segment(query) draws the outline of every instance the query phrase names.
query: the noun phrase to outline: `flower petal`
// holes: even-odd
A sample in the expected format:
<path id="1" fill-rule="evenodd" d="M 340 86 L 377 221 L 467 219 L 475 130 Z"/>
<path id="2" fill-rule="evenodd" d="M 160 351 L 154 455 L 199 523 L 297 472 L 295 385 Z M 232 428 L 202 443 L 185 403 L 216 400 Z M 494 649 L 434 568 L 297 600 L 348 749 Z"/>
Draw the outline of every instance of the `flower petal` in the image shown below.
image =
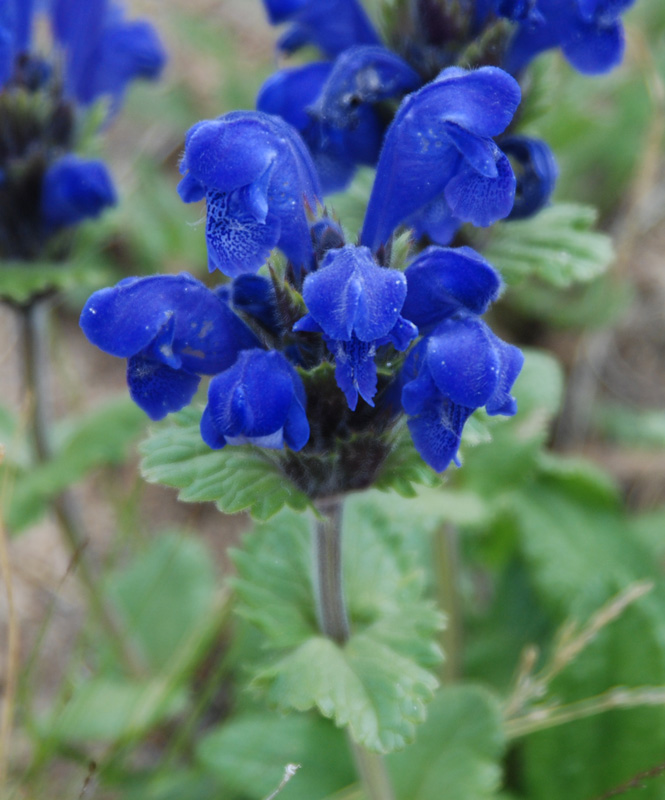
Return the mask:
<path id="1" fill-rule="evenodd" d="M 406 299 L 402 309 L 402 315 L 416 324 L 422 333 L 462 309 L 481 315 L 498 296 L 502 285 L 500 275 L 480 254 L 468 247 L 444 248 L 432 246 L 420 253 L 405 271 L 408 289 Z"/>
<path id="2" fill-rule="evenodd" d="M 485 227 L 492 225 L 499 219 L 507 217 L 513 206 L 516 182 L 510 163 L 500 151 L 497 163 L 497 178 L 486 177 L 478 173 L 469 165 L 463 166 L 446 186 L 445 196 L 453 216 L 464 222 L 471 222 L 475 225 Z"/>
<path id="3" fill-rule="evenodd" d="M 127 369 L 127 380 L 131 397 L 138 406 L 146 412 L 151 419 L 160 420 L 170 413 L 180 410 L 190 403 L 198 388 L 200 378 L 182 369 L 174 369 L 160 362 L 139 355 L 129 358 Z"/>

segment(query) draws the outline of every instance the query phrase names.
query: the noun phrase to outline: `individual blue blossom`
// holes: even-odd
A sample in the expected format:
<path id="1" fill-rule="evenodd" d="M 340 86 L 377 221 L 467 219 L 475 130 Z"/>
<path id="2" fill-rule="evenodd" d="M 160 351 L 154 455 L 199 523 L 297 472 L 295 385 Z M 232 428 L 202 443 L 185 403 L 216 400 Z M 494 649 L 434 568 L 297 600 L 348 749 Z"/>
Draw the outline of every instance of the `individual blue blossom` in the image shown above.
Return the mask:
<path id="1" fill-rule="evenodd" d="M 475 410 L 484 406 L 488 414 L 513 415 L 517 409 L 515 400 L 510 394 L 510 390 L 521 368 L 524 359 L 520 350 L 498 339 L 483 321 L 473 315 L 446 319 L 410 353 L 403 371 L 407 377 L 402 394 L 402 406 L 409 417 L 408 425 L 414 444 L 424 461 L 440 473 L 453 461 L 459 466 L 458 451 L 465 422 Z"/>
<path id="2" fill-rule="evenodd" d="M 314 257 L 306 209 L 315 209 L 321 195 L 317 174 L 307 149 L 295 130 L 281 119 L 259 112 L 233 112 L 217 119 L 200 122 L 191 128 L 186 137 L 181 169 L 184 176 L 177 189 L 184 202 L 195 202 L 205 198 L 207 206 L 206 235 L 210 271 L 218 269 L 230 277 L 255 272 L 261 267 L 273 248 L 280 248 L 297 269 L 310 269 Z"/>
<path id="3" fill-rule="evenodd" d="M 257 96 L 257 109 L 281 116 L 299 131 L 312 154 L 325 194 L 343 189 L 359 164 L 374 165 L 378 158 L 386 124 L 374 108 L 374 104 L 402 95 L 420 86 L 420 77 L 399 57 L 381 46 L 354 46 L 342 53 L 334 63 L 320 62 L 277 72 L 268 79 Z"/>
<path id="4" fill-rule="evenodd" d="M 404 223 L 417 228 L 422 215 L 427 215 L 427 227 L 434 234 L 439 226 L 446 234 L 464 221 L 479 226 L 488 226 L 509 214 L 514 200 L 515 178 L 507 158 L 493 140 L 509 124 L 520 101 L 520 90 L 516 80 L 501 69 L 486 67 L 473 71 L 452 67 L 443 71 L 438 79 L 405 98 L 386 134 L 361 234 L 361 242 L 374 251 L 387 242 L 397 225 Z M 449 241 L 433 236 L 441 245 Z"/>
<path id="5" fill-rule="evenodd" d="M 208 393 L 208 403 L 201 419 L 201 436 L 212 449 L 219 449 L 227 445 L 251 444 L 269 449 L 281 449 L 285 445 L 295 451 L 302 449 L 309 439 L 309 425 L 305 411 L 306 397 L 302 381 L 293 367 L 280 352 L 260 349 L 248 349 L 240 353 L 236 362 L 211 380 Z"/>
<path id="6" fill-rule="evenodd" d="M 539 0 L 475 0 L 474 9 L 474 29 L 478 30 L 494 17 L 503 17 L 515 22 L 525 22 L 536 23 L 542 20 L 538 7 Z"/>
<path id="7" fill-rule="evenodd" d="M 408 292 L 402 315 L 418 325 L 420 332 L 426 335 L 409 354 L 402 371 L 402 406 L 409 417 L 408 424 L 415 446 L 425 461 L 437 471 L 443 471 L 452 460 L 459 465 L 457 455 L 465 422 L 476 409 L 484 406 L 488 414 L 513 415 L 517 405 L 509 392 L 524 362 L 520 350 L 498 339 L 480 317 L 498 296 L 502 287 L 501 279 L 490 263 L 469 247 L 451 248 L 430 247 L 417 256 L 406 270 Z"/>
<path id="8" fill-rule="evenodd" d="M 318 46 L 328 57 L 334 57 L 355 44 L 379 44 L 380 40 L 361 4 L 358 0 L 263 0 L 272 25 L 287 22 L 291 24 L 278 43 L 278 48 L 287 53 L 291 53 L 308 44 Z"/>
<path id="9" fill-rule="evenodd" d="M 241 350 L 259 346 L 259 342 L 251 331 L 217 295 L 187 273 L 124 279 L 114 287 L 95 292 L 88 300 L 81 314 L 80 324 L 87 338 L 99 348 L 112 355 L 128 359 L 127 378 L 132 399 L 153 419 L 159 420 L 171 412 L 180 410 L 190 402 L 198 387 L 201 374 L 216 374 L 232 365 Z"/>
<path id="10" fill-rule="evenodd" d="M 548 204 L 558 177 L 558 167 L 552 151 L 544 141 L 522 136 L 512 136 L 501 139 L 501 149 L 510 158 L 516 178 L 515 202 L 508 219 L 523 219 L 534 215 Z"/>
<path id="11" fill-rule="evenodd" d="M 506 69 L 515 74 L 524 68 L 538 54 L 552 48 L 560 48 L 566 58 L 575 69 L 589 75 L 606 73 L 621 62 L 625 45 L 621 14 L 634 4 L 634 0 L 538 0 L 539 19 L 522 22 L 510 44 L 505 64 Z"/>
<path id="12" fill-rule="evenodd" d="M 85 220 L 99 216 L 105 208 L 116 204 L 117 198 L 111 178 L 104 162 L 82 158 L 72 154 L 63 157 L 47 168 L 43 178 L 41 198 L 41 216 L 47 228 L 52 229 L 75 225 Z"/>
<path id="13" fill-rule="evenodd" d="M 320 331 L 335 359 L 337 384 L 346 396 L 349 408 L 355 411 L 359 394 L 372 407 L 377 386 L 377 371 L 374 359 L 378 347 L 390 343 L 400 350 L 405 350 L 417 334 L 417 328 L 401 316 L 400 312 L 406 296 L 406 278 L 399 271 L 380 267 L 374 262 L 370 251 L 364 247 L 345 246 L 327 253 L 318 271 L 308 276 L 304 281 L 303 296 L 309 313 L 294 326 L 294 331 Z"/>
<path id="14" fill-rule="evenodd" d="M 129 83 L 136 79 L 157 79 L 161 73 L 166 61 L 165 51 L 152 25 L 144 20 L 125 20 L 123 6 L 111 0 L 50 0 L 50 12 L 55 38 L 63 53 L 65 64 L 64 76 L 65 94 L 76 99 L 80 104 L 87 106 L 104 96 L 111 98 L 111 113 L 117 111 Z"/>
<path id="15" fill-rule="evenodd" d="M 502 288 L 501 277 L 491 264 L 470 247 L 448 248 L 431 246 L 417 255 L 406 269 L 405 274 L 408 290 L 401 314 L 416 325 L 421 333 L 426 333 L 434 326 L 461 311 L 470 312 L 479 316 L 485 313 L 491 303 L 497 299 Z"/>

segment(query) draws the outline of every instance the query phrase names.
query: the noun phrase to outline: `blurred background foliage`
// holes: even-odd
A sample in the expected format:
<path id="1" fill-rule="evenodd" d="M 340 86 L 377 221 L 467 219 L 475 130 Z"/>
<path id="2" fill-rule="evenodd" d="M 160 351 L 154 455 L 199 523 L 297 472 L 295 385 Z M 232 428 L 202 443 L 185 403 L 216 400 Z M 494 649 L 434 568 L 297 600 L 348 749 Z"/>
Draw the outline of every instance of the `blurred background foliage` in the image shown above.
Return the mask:
<path id="1" fill-rule="evenodd" d="M 411 500 L 373 493 L 352 503 L 349 526 L 358 535 L 349 562 L 360 608 L 379 606 L 393 587 L 373 577 L 378 562 L 391 574 L 415 576 L 409 624 L 427 626 L 431 597 L 438 597 L 449 619 L 440 641 L 448 659 L 437 669 L 443 682 L 412 745 L 388 757 L 399 799 L 593 800 L 620 786 L 650 800 L 665 798 L 665 579 L 665 411 L 665 178 L 663 142 L 665 123 L 665 7 L 660 0 L 639 0 L 627 17 L 628 47 L 625 65 L 599 80 L 581 77 L 554 54 L 542 58 L 534 72 L 524 130 L 548 140 L 562 170 L 554 205 L 539 218 L 479 239 L 510 284 L 495 319 L 509 339 L 529 348 L 525 372 L 516 387 L 521 412 L 513 420 L 478 419 L 464 442 L 464 468 Z M 273 38 L 258 0 L 145 1 L 134 6 L 153 17 L 173 55 L 164 83 L 133 89 L 122 118 L 94 148 L 108 152 L 122 195 L 118 208 L 82 230 L 68 282 L 63 284 L 52 341 L 54 393 L 61 413 L 55 459 L 35 469 L 23 435 L 25 403 L 8 333 L 0 414 L 0 439 L 5 445 L 1 490 L 5 529 L 16 535 L 2 559 L 4 583 L 15 592 L 2 606 L 6 636 L 0 791 L 8 800 L 59 797 L 137 800 L 261 800 L 278 786 L 287 762 L 303 766 L 282 792 L 284 800 L 361 798 L 342 730 L 313 712 L 283 714 L 270 707 L 270 626 L 298 642 L 302 626 L 307 556 L 294 512 L 284 512 L 248 537 L 232 564 L 226 550 L 249 525 L 244 517 L 223 517 L 209 505 L 177 506 L 170 491 L 145 486 L 138 476 L 134 444 L 146 432 L 146 420 L 124 394 L 122 372 L 79 340 L 75 317 L 90 291 L 129 275 L 186 270 L 208 281 L 201 208 L 182 205 L 175 191 L 184 132 L 197 120 L 252 105 L 257 89 L 274 67 Z M 125 635 L 122 658 L 73 585 L 76 562 L 59 551 L 44 520 L 50 502 L 63 488 L 84 480 L 81 492 L 99 584 Z M 350 191 L 329 201 L 350 232 L 359 228 L 372 176 L 361 170 Z M 296 588 L 276 611 L 270 604 L 272 583 Z M 290 552 L 285 561 L 255 547 L 258 537 Z M 597 230 L 612 234 L 617 259 L 607 273 L 608 241 Z"/>

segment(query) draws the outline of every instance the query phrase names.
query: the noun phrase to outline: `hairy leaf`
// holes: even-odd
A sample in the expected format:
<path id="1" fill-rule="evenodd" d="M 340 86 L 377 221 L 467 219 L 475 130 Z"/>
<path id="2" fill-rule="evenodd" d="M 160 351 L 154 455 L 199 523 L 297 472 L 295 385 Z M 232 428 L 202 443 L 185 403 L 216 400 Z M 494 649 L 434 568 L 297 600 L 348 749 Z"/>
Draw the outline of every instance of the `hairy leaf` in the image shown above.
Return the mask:
<path id="1" fill-rule="evenodd" d="M 212 450 L 202 441 L 199 429 L 201 410 L 189 407 L 155 429 L 140 447 L 143 456 L 142 473 L 146 480 L 180 489 L 177 497 L 184 502 L 215 502 L 222 512 L 231 513 L 247 510 L 258 520 L 267 520 L 285 506 L 302 511 L 311 505 L 308 499 L 279 469 L 263 450 L 249 446 L 229 446 L 221 450 Z"/>
<path id="2" fill-rule="evenodd" d="M 585 283 L 603 273 L 610 265 L 614 255 L 610 238 L 606 235 L 592 229 L 597 219 L 597 212 L 590 206 L 560 203 L 552 205 L 530 219 L 500 223 L 495 227 L 492 238 L 484 251 L 485 257 L 497 267 L 508 282 L 513 283 L 528 277 L 537 277 L 554 286 L 564 288 L 576 283 Z"/>
<path id="3" fill-rule="evenodd" d="M 426 583 L 425 571 L 419 566 L 429 547 L 428 535 L 439 522 L 439 516 L 415 512 L 411 504 L 374 494 L 367 498 L 350 500 L 345 517 L 345 586 L 353 634 L 343 649 L 320 635 L 314 612 L 314 597 L 311 580 L 310 520 L 285 512 L 246 537 L 246 548 L 233 554 L 239 573 L 236 585 L 239 613 L 263 631 L 270 653 L 259 666 L 255 686 L 265 690 L 270 701 L 282 708 L 310 709 L 315 707 L 341 725 L 348 725 L 354 738 L 371 749 L 386 752 L 403 746 L 413 737 L 416 723 L 424 719 L 426 704 L 438 682 L 428 670 L 441 660 L 435 637 L 442 619 L 431 603 L 423 599 Z"/>

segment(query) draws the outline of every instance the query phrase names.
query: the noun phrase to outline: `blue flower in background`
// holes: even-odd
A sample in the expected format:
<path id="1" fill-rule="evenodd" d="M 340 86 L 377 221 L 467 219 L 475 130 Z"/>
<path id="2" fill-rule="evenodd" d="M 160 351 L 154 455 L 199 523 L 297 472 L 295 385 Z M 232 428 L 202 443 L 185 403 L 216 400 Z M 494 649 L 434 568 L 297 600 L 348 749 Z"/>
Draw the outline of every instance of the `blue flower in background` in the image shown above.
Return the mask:
<path id="1" fill-rule="evenodd" d="M 327 345 L 335 357 L 337 383 L 346 396 L 349 408 L 355 411 L 359 395 L 372 406 L 377 384 L 377 373 L 374 357 L 379 346 L 390 343 L 400 350 L 405 350 L 418 333 L 417 328 L 400 315 L 407 289 L 405 276 L 397 270 L 382 268 L 375 264 L 369 249 L 362 247 L 346 246 L 327 253 L 318 271 L 308 276 L 304 281 L 303 296 L 309 313 L 295 325 L 294 330 L 322 332 Z"/>
<path id="2" fill-rule="evenodd" d="M 278 43 L 278 48 L 284 52 L 291 53 L 308 44 L 318 46 L 328 57 L 333 57 L 355 44 L 379 44 L 380 40 L 361 4 L 356 0 L 263 0 L 272 25 L 287 22 L 291 24 Z"/>
<path id="3" fill-rule="evenodd" d="M 74 98 L 85 107 L 105 95 L 111 99 L 111 113 L 118 110 L 128 83 L 136 79 L 157 79 L 167 61 L 165 51 L 152 25 L 144 20 L 125 20 L 122 6 L 109 0 L 50 0 L 50 12 L 55 39 L 64 56 L 65 94 Z"/>
<path id="4" fill-rule="evenodd" d="M 109 172 L 101 162 L 74 157 L 80 131 L 79 116 L 99 98 L 109 99 L 107 119 L 118 110 L 128 84 L 136 78 L 157 79 L 165 62 L 165 52 L 152 26 L 144 20 L 126 20 L 121 5 L 107 0 L 2 0 L 0 7 L 0 91 L 4 95 L 0 116 L 0 204 L 4 210 L 0 220 L 0 256 L 26 261 L 63 254 L 63 237 L 50 244 L 54 233 L 97 215 L 117 201 Z M 45 23 L 49 24 L 52 37 L 51 52 L 43 46 Z"/>
<path id="5" fill-rule="evenodd" d="M 241 350 L 259 346 L 259 341 L 245 324 L 217 295 L 187 273 L 124 279 L 114 287 L 95 292 L 88 300 L 81 314 L 80 325 L 87 338 L 99 348 L 112 355 L 128 359 L 127 378 L 132 398 L 152 419 L 157 420 L 188 405 L 197 390 L 201 374 L 215 374 L 229 367 L 235 360 Z"/>
<path id="6" fill-rule="evenodd" d="M 227 445 L 249 444 L 272 449 L 281 449 L 286 444 L 293 452 L 302 449 L 309 439 L 309 425 L 305 411 L 306 397 L 302 381 L 293 367 L 280 352 L 250 349 L 242 352 L 233 366 L 213 378 L 209 384 L 208 402 L 201 421 L 202 439 L 213 449 L 219 449 Z"/>
<path id="7" fill-rule="evenodd" d="M 502 137 L 500 144 L 503 151 L 511 160 L 516 179 L 515 201 L 508 219 L 523 219 L 534 215 L 547 205 L 554 189 L 558 175 L 558 167 L 552 151 L 544 141 L 523 136 Z"/>
<path id="8" fill-rule="evenodd" d="M 116 204 L 117 198 L 111 178 L 104 163 L 100 161 L 85 159 L 71 154 L 63 157 L 50 166 L 44 174 L 41 198 L 41 213 L 45 226 L 54 229 L 75 225 L 87 219 L 99 216 L 105 208 Z"/>
<path id="9" fill-rule="evenodd" d="M 520 25 L 510 44 L 505 65 L 510 72 L 516 73 L 523 69 L 535 56 L 546 50 L 558 47 L 573 67 L 583 73 L 593 75 L 607 72 L 621 62 L 624 50 L 624 34 L 620 15 L 633 5 L 634 0 L 538 0 L 537 7 L 539 18 L 535 20 L 528 19 Z"/>
<path id="10" fill-rule="evenodd" d="M 440 244 L 448 244 L 451 230 L 464 221 L 479 226 L 488 226 L 509 214 L 514 200 L 515 178 L 507 158 L 492 139 L 508 127 L 522 95 L 516 81 L 500 68 L 486 67 L 473 71 L 451 68 L 443 71 L 437 80 L 407 97 L 402 103 L 386 135 L 361 235 L 361 242 L 375 251 L 387 241 L 398 224 L 404 223 L 429 236 Z"/>
<path id="11" fill-rule="evenodd" d="M 232 277 L 248 272 L 256 272 L 263 264 L 273 248 L 279 247 L 298 269 L 312 267 L 313 253 L 306 208 L 315 209 L 321 193 L 315 168 L 304 144 L 294 129 L 279 118 L 258 112 L 233 112 L 217 119 L 198 123 L 187 134 L 181 168 L 184 177 L 177 188 L 184 202 L 195 202 L 205 198 L 207 206 L 206 236 L 210 271 L 217 269 Z"/>

